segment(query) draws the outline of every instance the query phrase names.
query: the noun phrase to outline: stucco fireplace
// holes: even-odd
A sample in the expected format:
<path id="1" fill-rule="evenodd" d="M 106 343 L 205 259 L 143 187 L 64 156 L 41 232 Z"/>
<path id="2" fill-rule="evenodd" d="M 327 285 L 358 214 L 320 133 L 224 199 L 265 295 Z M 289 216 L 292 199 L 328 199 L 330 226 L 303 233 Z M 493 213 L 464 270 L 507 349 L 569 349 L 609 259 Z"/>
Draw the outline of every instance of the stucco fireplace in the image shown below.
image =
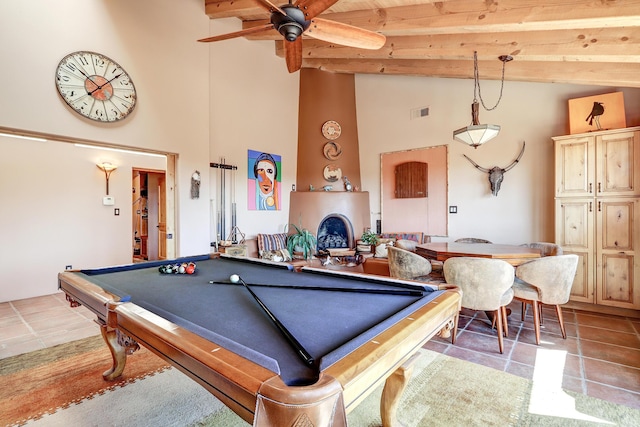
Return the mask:
<path id="1" fill-rule="evenodd" d="M 355 248 L 355 242 L 364 230 L 371 227 L 370 217 L 369 192 L 337 192 L 313 191 L 311 192 L 291 192 L 290 199 L 289 222 L 306 228 L 312 232 L 319 238 L 318 245 L 319 249 L 325 249 L 324 245 L 336 244 L 344 237 L 347 241 L 347 246 L 350 250 Z M 340 237 L 325 236 L 330 227 L 335 227 L 339 230 L 343 227 L 337 222 L 332 221 L 341 221 L 345 228 L 344 232 L 339 232 Z M 320 228 L 323 222 L 324 227 Z"/>

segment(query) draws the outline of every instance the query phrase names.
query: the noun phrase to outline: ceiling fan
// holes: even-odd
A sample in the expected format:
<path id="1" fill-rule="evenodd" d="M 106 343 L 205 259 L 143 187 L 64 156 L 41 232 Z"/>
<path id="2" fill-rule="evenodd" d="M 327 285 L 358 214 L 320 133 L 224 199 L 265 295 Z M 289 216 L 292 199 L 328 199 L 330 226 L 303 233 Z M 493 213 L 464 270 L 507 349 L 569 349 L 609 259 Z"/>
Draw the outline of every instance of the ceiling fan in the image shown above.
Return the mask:
<path id="1" fill-rule="evenodd" d="M 351 47 L 374 50 L 379 49 L 386 43 L 386 37 L 382 34 L 341 23 L 316 17 L 337 2 L 339 0 L 298 0 L 294 3 L 290 0 L 287 5 L 278 6 L 268 0 L 256 0 L 260 5 L 270 12 L 270 24 L 197 40 L 201 42 L 213 42 L 265 32 L 275 29 L 284 36 L 284 48 L 287 67 L 290 73 L 298 71 L 302 65 L 302 34 L 327 42 Z"/>

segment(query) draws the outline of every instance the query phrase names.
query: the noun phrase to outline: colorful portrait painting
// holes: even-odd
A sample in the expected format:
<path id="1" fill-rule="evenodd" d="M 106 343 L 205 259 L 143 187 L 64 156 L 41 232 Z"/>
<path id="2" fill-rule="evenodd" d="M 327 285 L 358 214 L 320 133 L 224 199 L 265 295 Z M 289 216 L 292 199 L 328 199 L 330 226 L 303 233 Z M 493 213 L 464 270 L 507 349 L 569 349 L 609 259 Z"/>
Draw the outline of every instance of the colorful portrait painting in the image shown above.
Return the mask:
<path id="1" fill-rule="evenodd" d="M 280 194 L 281 188 L 281 156 L 252 150 L 248 150 L 248 210 L 280 210 L 281 202 Z"/>

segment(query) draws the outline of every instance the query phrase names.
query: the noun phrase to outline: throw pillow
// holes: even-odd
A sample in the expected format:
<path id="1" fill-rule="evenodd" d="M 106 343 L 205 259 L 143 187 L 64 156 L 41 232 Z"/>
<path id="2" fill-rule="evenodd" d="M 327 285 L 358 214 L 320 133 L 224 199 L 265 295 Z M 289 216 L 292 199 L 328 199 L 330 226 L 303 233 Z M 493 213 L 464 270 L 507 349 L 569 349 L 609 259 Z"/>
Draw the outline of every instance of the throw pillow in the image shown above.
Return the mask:
<path id="1" fill-rule="evenodd" d="M 287 241 L 287 233 L 277 233 L 275 234 L 258 234 L 257 237 L 258 251 L 261 258 L 265 251 L 273 251 L 287 248 L 286 239 Z"/>
<path id="2" fill-rule="evenodd" d="M 283 249 L 265 251 L 261 257 L 263 259 L 272 261 L 277 262 L 287 262 L 293 260 L 287 248 Z"/>
<path id="3" fill-rule="evenodd" d="M 413 240 L 403 239 L 401 239 L 396 241 L 395 246 L 399 248 L 407 250 L 413 252 L 415 252 L 418 242 Z"/>
<path id="4" fill-rule="evenodd" d="M 387 246 L 391 246 L 395 245 L 393 239 L 380 239 L 380 243 L 376 246 L 374 257 L 379 258 L 387 258 L 388 256 Z"/>

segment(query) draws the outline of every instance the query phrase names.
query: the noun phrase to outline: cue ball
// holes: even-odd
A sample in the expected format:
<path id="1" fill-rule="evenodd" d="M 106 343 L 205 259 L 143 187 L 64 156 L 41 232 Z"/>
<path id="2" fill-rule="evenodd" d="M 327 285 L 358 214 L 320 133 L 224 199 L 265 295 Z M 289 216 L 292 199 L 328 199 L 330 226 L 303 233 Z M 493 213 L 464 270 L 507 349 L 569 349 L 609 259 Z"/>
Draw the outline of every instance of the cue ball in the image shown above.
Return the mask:
<path id="1" fill-rule="evenodd" d="M 240 281 L 240 277 L 236 274 L 234 274 L 230 276 L 230 281 L 233 283 L 238 283 Z"/>

